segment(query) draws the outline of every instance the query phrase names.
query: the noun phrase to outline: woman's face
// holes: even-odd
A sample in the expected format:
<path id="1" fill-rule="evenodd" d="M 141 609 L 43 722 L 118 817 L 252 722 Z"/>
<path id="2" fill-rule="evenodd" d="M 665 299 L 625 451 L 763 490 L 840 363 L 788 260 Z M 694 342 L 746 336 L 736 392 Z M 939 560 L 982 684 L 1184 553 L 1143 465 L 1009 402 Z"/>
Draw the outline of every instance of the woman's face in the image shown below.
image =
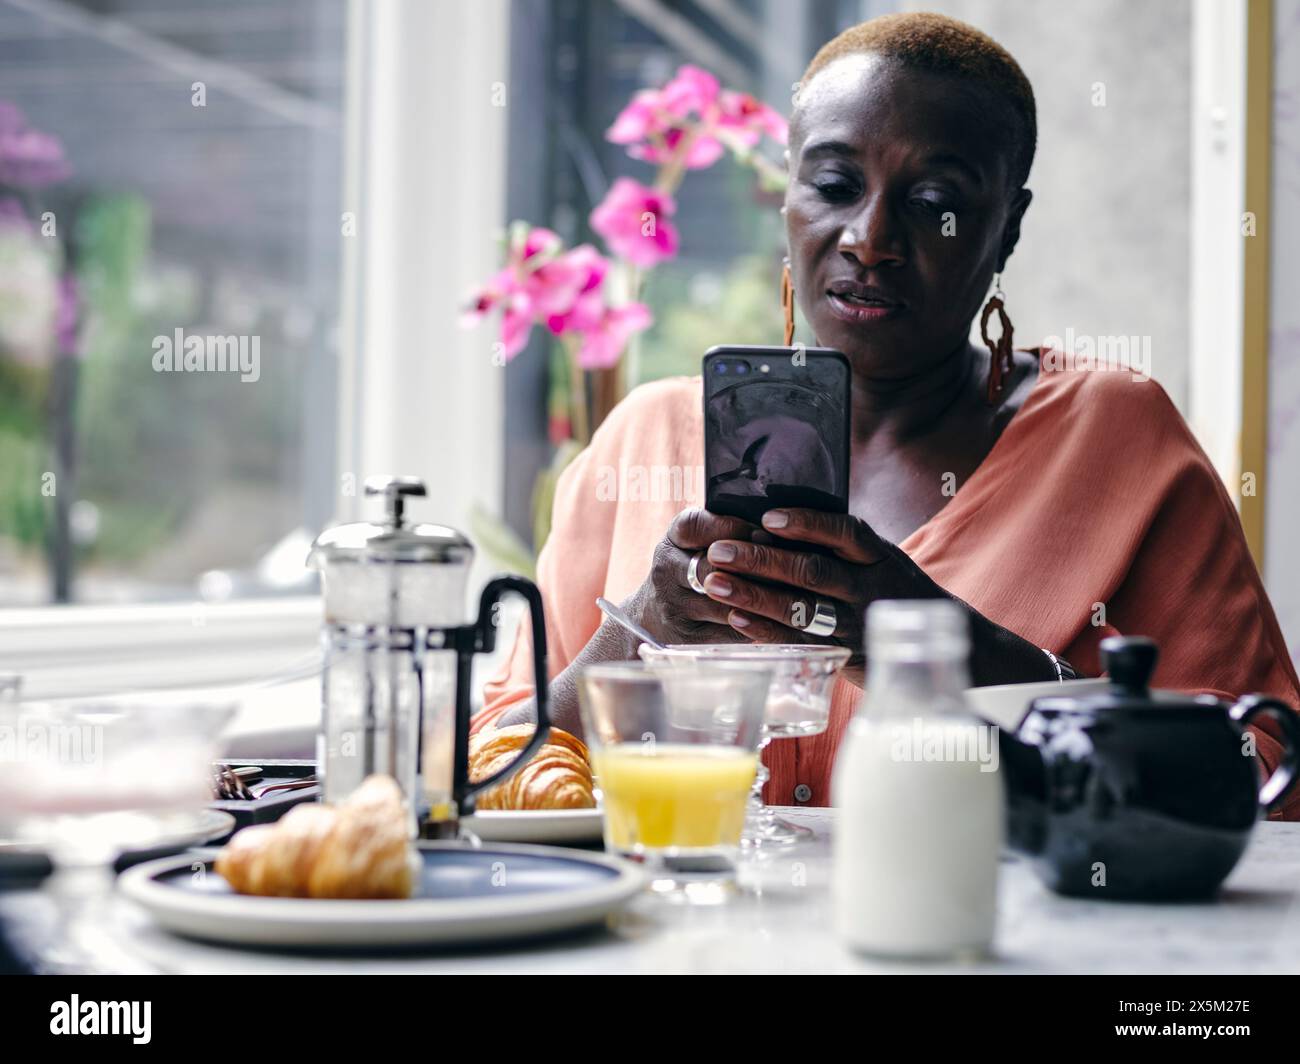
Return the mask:
<path id="1" fill-rule="evenodd" d="M 999 102 L 964 88 L 956 78 L 910 69 L 869 54 L 840 58 L 817 73 L 802 92 L 792 123 L 786 221 L 792 273 L 800 307 L 820 344 L 844 351 L 857 370 L 877 379 L 904 379 L 942 362 L 967 341 L 971 322 L 987 294 L 989 282 L 1014 247 L 1030 193 L 1011 189 L 1009 145 L 997 122 Z"/>

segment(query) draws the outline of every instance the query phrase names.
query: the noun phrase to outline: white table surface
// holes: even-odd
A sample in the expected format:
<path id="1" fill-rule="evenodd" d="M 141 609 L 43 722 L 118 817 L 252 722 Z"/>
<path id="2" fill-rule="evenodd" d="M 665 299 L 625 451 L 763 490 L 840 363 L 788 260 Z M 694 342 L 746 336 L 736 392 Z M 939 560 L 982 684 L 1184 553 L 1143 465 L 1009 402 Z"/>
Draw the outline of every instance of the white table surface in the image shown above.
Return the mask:
<path id="1" fill-rule="evenodd" d="M 127 901 L 117 901 L 113 925 L 103 929 L 143 969 L 171 973 L 792 973 L 902 971 L 1135 973 L 1156 972 L 1300 972 L 1300 824 L 1259 823 L 1249 850 L 1216 901 L 1200 904 L 1155 905 L 1068 899 L 1050 893 L 1022 860 L 1008 859 L 1002 866 L 996 955 L 984 961 L 955 965 L 906 965 L 859 958 L 843 947 L 832 933 L 829 910 L 829 837 L 835 811 L 783 808 L 780 814 L 815 830 L 815 839 L 750 867 L 751 890 L 729 905 L 702 907 L 672 905 L 650 896 L 640 897 L 605 927 L 562 939 L 511 948 L 458 953 L 352 956 L 248 951 L 182 939 L 157 928 L 144 913 Z M 35 905 L 30 896 L 3 900 L 11 919 L 32 919 Z"/>

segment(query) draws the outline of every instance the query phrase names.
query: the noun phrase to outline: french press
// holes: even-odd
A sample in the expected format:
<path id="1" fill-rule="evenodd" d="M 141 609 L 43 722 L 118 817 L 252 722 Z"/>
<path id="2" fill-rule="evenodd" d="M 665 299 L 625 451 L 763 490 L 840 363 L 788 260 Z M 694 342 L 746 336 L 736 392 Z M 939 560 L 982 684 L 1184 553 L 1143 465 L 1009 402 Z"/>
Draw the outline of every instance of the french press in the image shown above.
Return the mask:
<path id="1" fill-rule="evenodd" d="M 413 818 L 412 831 L 428 838 L 455 835 L 459 817 L 472 813 L 475 794 L 502 781 L 531 758 L 549 734 L 545 623 L 540 592 L 533 582 L 518 576 L 499 576 L 483 587 L 477 619 L 464 624 L 465 589 L 474 547 L 461 533 L 443 525 L 405 523 L 406 498 L 426 496 L 424 482 L 409 476 L 368 477 L 364 494 L 383 496 L 386 514 L 382 523 L 360 522 L 336 526 L 321 533 L 313 544 L 308 564 L 321 572 L 324 598 L 323 722 L 317 749 L 326 802 L 342 801 L 371 773 L 389 774 L 400 784 Z M 511 591 L 526 598 L 530 610 L 538 727 L 517 758 L 503 769 L 477 782 L 469 781 L 468 758 L 472 656 L 494 650 L 501 597 Z"/>

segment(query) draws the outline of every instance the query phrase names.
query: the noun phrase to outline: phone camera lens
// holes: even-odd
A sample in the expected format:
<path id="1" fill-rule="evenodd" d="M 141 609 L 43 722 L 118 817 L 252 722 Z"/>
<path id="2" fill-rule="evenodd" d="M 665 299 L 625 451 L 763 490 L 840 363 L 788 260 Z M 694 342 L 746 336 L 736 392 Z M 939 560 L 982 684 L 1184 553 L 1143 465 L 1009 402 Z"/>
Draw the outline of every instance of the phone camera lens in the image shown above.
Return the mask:
<path id="1" fill-rule="evenodd" d="M 739 376 L 747 373 L 749 368 L 748 364 L 741 362 L 736 364 L 736 372 Z"/>
<path id="2" fill-rule="evenodd" d="M 726 363 L 722 362 L 716 362 L 714 365 L 715 373 L 719 375 L 725 374 L 727 371 Z"/>

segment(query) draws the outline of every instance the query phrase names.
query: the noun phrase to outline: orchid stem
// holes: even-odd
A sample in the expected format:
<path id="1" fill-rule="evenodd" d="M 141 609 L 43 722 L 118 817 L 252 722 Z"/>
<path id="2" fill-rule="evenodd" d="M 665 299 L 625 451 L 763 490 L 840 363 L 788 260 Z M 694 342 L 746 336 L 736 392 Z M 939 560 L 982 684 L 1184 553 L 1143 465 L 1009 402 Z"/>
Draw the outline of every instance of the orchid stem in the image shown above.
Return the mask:
<path id="1" fill-rule="evenodd" d="M 590 433 L 585 382 L 585 375 L 578 361 L 577 345 L 571 340 L 565 340 L 564 345 L 568 357 L 571 417 L 574 438 L 584 447 L 590 442 Z"/>
<path id="2" fill-rule="evenodd" d="M 639 378 L 640 340 L 642 335 L 638 332 L 631 336 L 623 356 L 618 363 L 618 394 L 621 398 L 627 395 L 630 385 Z M 627 292 L 625 298 L 628 303 L 639 302 L 643 275 L 639 267 L 631 263 L 626 263 Z"/>

